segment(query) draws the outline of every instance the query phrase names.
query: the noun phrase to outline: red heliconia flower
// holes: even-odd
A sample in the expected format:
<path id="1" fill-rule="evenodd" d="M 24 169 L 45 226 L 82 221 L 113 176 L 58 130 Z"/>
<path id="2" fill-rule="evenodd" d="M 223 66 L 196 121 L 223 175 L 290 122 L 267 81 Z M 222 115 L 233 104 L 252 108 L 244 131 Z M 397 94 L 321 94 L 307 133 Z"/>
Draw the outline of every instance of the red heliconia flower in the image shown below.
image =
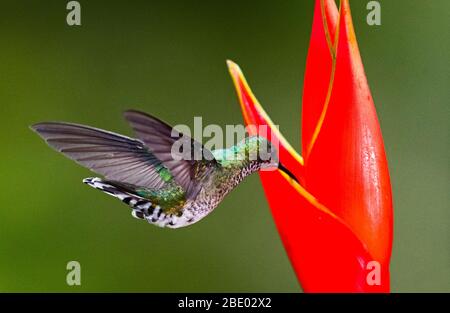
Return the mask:
<path id="1" fill-rule="evenodd" d="M 262 184 L 281 238 L 303 290 L 307 292 L 389 292 L 389 263 L 392 245 L 392 198 L 389 174 L 381 132 L 374 105 L 364 71 L 354 32 L 348 0 L 342 0 L 338 11 L 334 0 L 316 0 L 312 31 L 306 66 L 302 111 L 302 158 L 280 134 L 251 91 L 239 67 L 229 60 L 228 66 L 236 88 L 246 125 L 268 125 L 280 143 L 279 159 L 299 179 L 300 185 L 280 171 L 260 173 Z"/>

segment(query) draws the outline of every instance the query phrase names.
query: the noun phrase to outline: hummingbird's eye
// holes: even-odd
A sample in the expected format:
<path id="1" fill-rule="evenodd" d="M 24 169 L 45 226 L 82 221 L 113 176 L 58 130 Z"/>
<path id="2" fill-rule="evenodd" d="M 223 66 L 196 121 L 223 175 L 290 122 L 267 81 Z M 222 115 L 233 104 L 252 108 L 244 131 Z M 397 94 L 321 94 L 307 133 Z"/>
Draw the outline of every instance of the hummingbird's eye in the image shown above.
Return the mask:
<path id="1" fill-rule="evenodd" d="M 261 149 L 259 151 L 259 157 L 260 161 L 270 161 L 271 157 L 271 152 L 269 146 L 265 146 L 267 147 L 261 147 Z"/>

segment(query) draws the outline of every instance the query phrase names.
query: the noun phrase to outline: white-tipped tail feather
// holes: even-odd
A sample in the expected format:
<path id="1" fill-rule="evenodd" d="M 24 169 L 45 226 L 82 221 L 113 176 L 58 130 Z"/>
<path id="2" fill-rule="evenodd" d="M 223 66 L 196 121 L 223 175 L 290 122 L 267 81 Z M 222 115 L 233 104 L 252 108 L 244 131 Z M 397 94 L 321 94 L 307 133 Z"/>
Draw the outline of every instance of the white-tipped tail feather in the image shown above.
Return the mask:
<path id="1" fill-rule="evenodd" d="M 82 182 L 94 188 L 102 191 L 121 200 L 132 208 L 132 216 L 138 219 L 142 219 L 146 220 L 150 223 L 161 227 L 178 228 L 186 225 L 185 218 L 176 216 L 171 214 L 167 215 L 164 213 L 160 206 L 153 203 L 149 200 L 141 197 L 133 193 L 129 190 L 125 190 L 125 188 L 119 185 L 115 185 L 114 182 L 105 181 L 100 178 L 96 177 L 94 178 L 85 178 Z"/>

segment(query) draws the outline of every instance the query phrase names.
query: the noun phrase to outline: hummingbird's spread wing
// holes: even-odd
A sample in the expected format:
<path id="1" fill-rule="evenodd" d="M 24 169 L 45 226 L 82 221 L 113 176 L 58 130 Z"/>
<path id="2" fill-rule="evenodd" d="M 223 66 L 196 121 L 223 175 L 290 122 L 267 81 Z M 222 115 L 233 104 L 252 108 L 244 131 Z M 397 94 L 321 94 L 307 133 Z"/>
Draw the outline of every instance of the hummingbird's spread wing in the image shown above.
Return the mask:
<path id="1" fill-rule="evenodd" d="M 97 173 L 105 176 L 105 178 L 152 189 L 158 189 L 164 186 L 166 182 L 172 178 L 169 172 L 160 161 L 147 148 L 141 141 L 106 131 L 86 126 L 74 124 L 55 122 L 49 122 L 35 124 L 31 128 L 39 134 L 51 147 L 80 164 L 88 168 Z"/>
<path id="2" fill-rule="evenodd" d="M 168 168 L 178 184 L 180 184 L 184 189 L 188 198 L 195 198 L 202 185 L 198 183 L 202 177 L 206 177 L 217 165 L 217 161 L 214 159 L 213 154 L 200 143 L 189 137 L 180 133 L 164 122 L 148 114 L 132 110 L 124 112 L 125 118 L 130 124 L 139 139 L 142 140 L 152 153 Z M 191 148 L 187 155 L 182 151 L 173 150 L 174 143 L 180 139 L 185 141 Z M 201 158 L 194 158 L 194 156 L 201 156 Z"/>

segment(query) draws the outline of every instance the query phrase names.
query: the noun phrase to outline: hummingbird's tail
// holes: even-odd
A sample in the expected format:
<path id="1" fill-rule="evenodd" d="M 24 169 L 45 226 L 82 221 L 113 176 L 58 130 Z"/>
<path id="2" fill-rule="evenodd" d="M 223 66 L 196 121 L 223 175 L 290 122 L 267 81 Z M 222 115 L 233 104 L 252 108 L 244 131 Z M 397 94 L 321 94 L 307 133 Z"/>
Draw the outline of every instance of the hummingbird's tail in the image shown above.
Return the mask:
<path id="1" fill-rule="evenodd" d="M 139 219 L 145 219 L 154 216 L 157 220 L 159 216 L 158 214 L 162 211 L 158 206 L 153 206 L 151 202 L 147 199 L 143 198 L 136 194 L 134 189 L 131 185 L 125 184 L 119 182 L 103 180 L 97 177 L 93 178 L 85 178 L 83 182 L 94 188 L 95 188 L 121 200 L 132 208 L 132 216 Z"/>

